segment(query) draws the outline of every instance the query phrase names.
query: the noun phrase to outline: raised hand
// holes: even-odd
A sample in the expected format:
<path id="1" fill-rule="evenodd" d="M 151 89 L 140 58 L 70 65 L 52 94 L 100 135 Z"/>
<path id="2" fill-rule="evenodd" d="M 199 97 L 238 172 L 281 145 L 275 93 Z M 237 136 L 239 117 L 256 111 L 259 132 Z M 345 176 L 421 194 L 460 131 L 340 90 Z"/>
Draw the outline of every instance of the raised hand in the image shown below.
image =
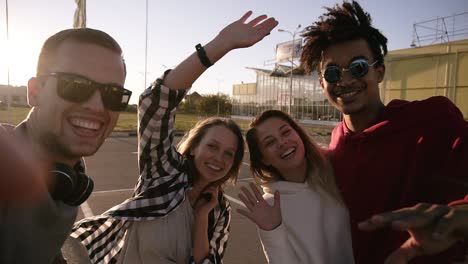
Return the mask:
<path id="1" fill-rule="evenodd" d="M 253 45 L 261 40 L 266 36 L 270 34 L 271 30 L 278 25 L 278 21 L 271 17 L 269 18 L 265 15 L 261 15 L 246 23 L 247 19 L 252 15 L 252 11 L 248 11 L 238 20 L 232 23 L 227 26 L 218 34 L 217 38 L 219 38 L 225 43 L 230 45 L 231 49 L 248 47 Z"/>
<path id="2" fill-rule="evenodd" d="M 215 63 L 219 60 L 226 54 L 232 50 L 238 48 L 243 48 L 251 46 L 258 42 L 271 32 L 272 29 L 279 24 L 274 18 L 269 18 L 265 15 L 260 16 L 247 23 L 245 23 L 252 13 L 250 10 L 240 18 L 222 29 L 216 37 L 203 46 L 206 54 L 211 63 Z M 166 76 L 164 84 L 171 89 L 186 89 L 191 86 L 203 72 L 207 69 L 200 61 L 196 52 L 195 52 L 183 61 Z"/>
<path id="3" fill-rule="evenodd" d="M 282 220 L 280 204 L 280 195 L 278 191 L 275 192 L 274 197 L 274 203 L 272 207 L 263 199 L 262 195 L 256 186 L 252 183 L 250 183 L 251 193 L 246 187 L 241 187 L 243 194 L 239 194 L 238 196 L 242 201 L 248 210 L 238 209 L 236 211 L 250 219 L 253 222 L 261 229 L 266 230 L 273 230 L 281 224 Z"/>
<path id="4" fill-rule="evenodd" d="M 468 236 L 468 205 L 462 205 L 452 206 L 421 203 L 413 207 L 400 209 L 395 211 L 385 213 L 374 216 L 368 220 L 359 224 L 359 228 L 366 231 L 370 231 L 391 225 L 394 229 L 409 232 L 410 238 L 388 257 L 385 264 L 405 264 L 415 257 L 422 255 L 432 255 L 443 251 L 449 248 L 458 241 Z"/>

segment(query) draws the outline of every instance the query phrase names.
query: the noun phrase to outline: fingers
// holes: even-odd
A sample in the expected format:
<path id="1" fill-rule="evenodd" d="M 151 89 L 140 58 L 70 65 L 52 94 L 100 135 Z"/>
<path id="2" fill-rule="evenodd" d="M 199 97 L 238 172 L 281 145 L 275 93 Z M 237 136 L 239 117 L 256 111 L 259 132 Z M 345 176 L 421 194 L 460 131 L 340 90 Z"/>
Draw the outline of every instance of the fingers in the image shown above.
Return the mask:
<path id="1" fill-rule="evenodd" d="M 451 207 L 451 210 L 441 218 L 436 224 L 434 228 L 433 235 L 434 238 L 440 240 L 446 239 L 449 235 L 453 235 L 456 239 L 463 239 L 464 237 L 468 237 L 468 208 L 456 208 L 459 206 Z"/>
<path id="2" fill-rule="evenodd" d="M 266 19 L 267 17 L 267 15 L 261 15 L 255 18 L 251 21 L 248 23 L 247 23 L 248 25 L 253 27 L 257 25 L 260 22 Z"/>
<path id="3" fill-rule="evenodd" d="M 366 231 L 370 231 L 390 225 L 396 229 L 402 230 L 426 226 L 434 222 L 438 218 L 447 213 L 449 209 L 448 206 L 442 205 L 437 205 L 424 203 L 420 203 L 413 207 L 401 209 L 372 216 L 371 218 L 363 222 L 359 223 L 358 227 L 362 230 Z"/>
<path id="4" fill-rule="evenodd" d="M 274 207 L 279 208 L 281 208 L 280 201 L 280 195 L 279 191 L 275 191 L 274 196 Z"/>
<path id="5" fill-rule="evenodd" d="M 259 201 L 260 202 L 264 200 L 263 197 L 263 196 L 260 192 L 256 185 L 252 183 L 249 183 L 250 187 L 251 188 L 254 195 L 256 199 L 256 201 Z"/>
<path id="6" fill-rule="evenodd" d="M 246 187 L 241 187 L 241 190 L 246 197 L 250 202 L 252 205 L 256 204 L 258 200 L 257 199 Z"/>
<path id="7" fill-rule="evenodd" d="M 253 11 L 247 11 L 239 20 L 240 22 L 245 23 L 246 20 L 251 16 L 252 12 Z"/>
<path id="8" fill-rule="evenodd" d="M 257 32 L 259 36 L 263 37 L 262 38 L 270 34 L 271 31 L 278 25 L 278 21 L 277 21 L 273 18 L 268 18 L 268 19 L 259 24 L 254 27 Z"/>
<path id="9" fill-rule="evenodd" d="M 402 230 L 425 227 L 433 224 L 444 215 L 448 213 L 450 209 L 448 206 L 443 205 L 432 205 L 427 209 L 423 211 L 417 211 L 409 215 L 404 218 L 394 220 L 392 225 L 395 229 Z"/>
<path id="10" fill-rule="evenodd" d="M 266 15 L 261 15 L 248 22 L 247 25 L 251 27 L 255 27 L 258 30 L 265 31 L 265 35 L 266 34 L 272 30 L 272 29 L 278 25 L 278 21 L 277 21 L 272 17 L 268 18 L 268 16 Z M 251 15 L 253 11 L 249 11 L 243 15 L 239 20 L 240 22 L 244 24 Z"/>
<path id="11" fill-rule="evenodd" d="M 421 255 L 421 251 L 419 247 L 415 242 L 413 238 L 409 238 L 406 242 L 402 244 L 399 248 L 390 254 L 387 258 L 384 263 L 387 264 L 405 264 L 409 262 L 410 260 L 419 255 Z"/>
<path id="12" fill-rule="evenodd" d="M 253 209 L 254 204 L 242 194 L 238 194 L 239 199 L 242 201 L 249 211 L 252 211 L 252 207 Z"/>

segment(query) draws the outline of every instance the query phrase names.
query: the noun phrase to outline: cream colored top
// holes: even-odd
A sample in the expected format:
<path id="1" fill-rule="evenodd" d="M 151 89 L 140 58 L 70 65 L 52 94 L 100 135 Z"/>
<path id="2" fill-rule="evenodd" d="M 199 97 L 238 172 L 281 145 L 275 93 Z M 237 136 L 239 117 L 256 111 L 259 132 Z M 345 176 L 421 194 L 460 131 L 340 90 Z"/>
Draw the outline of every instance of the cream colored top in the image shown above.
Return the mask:
<path id="1" fill-rule="evenodd" d="M 193 214 L 189 199 L 185 199 L 185 201 L 174 211 L 166 216 L 155 220 L 145 221 L 133 221 L 125 237 L 124 242 L 125 244 L 118 258 L 118 264 L 145 264 L 150 263 L 154 264 L 171 263 L 188 263 L 192 252 L 192 236 Z"/>
<path id="2" fill-rule="evenodd" d="M 298 264 L 354 264 L 348 211 L 342 204 L 318 187 L 311 188 L 308 182 L 298 183 L 283 181 L 278 181 L 263 185 L 264 197 L 269 204 L 273 204 L 275 190 L 280 192 L 282 224 L 274 230 L 268 231 L 259 229 L 259 233 L 268 263 L 273 264 L 293 263 Z"/>

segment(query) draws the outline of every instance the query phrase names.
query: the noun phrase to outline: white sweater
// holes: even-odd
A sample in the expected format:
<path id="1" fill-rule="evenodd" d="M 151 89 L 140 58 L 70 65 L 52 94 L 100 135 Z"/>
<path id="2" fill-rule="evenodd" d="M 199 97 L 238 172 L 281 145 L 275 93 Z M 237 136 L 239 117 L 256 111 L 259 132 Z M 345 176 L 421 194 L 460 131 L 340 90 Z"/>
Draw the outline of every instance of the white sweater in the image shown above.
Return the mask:
<path id="1" fill-rule="evenodd" d="M 313 264 L 346 263 L 354 263 L 348 213 L 345 207 L 323 191 L 312 189 L 307 182 L 303 183 L 298 183 L 279 181 L 263 185 L 264 197 L 268 203 L 273 204 L 275 190 L 280 191 L 282 224 L 272 231 L 259 230 L 260 237 L 267 260 L 270 264 L 301 263 Z"/>

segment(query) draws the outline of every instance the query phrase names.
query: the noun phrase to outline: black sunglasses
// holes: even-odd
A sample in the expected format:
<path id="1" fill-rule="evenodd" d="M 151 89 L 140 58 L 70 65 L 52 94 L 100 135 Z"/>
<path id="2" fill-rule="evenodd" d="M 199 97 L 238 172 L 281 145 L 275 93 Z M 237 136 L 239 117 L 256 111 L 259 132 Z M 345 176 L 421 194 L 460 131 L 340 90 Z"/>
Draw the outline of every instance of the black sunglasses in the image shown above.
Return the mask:
<path id="1" fill-rule="evenodd" d="M 349 71 L 354 78 L 358 79 L 364 77 L 368 73 L 369 67 L 373 66 L 379 61 L 374 61 L 371 65 L 364 59 L 356 59 L 349 64 L 348 68 L 341 68 L 337 66 L 333 65 L 334 66 L 328 66 L 325 70 L 322 76 L 325 80 L 329 83 L 335 84 L 342 79 L 342 72 Z"/>
<path id="2" fill-rule="evenodd" d="M 94 94 L 96 90 L 100 91 L 104 107 L 109 110 L 114 111 L 123 111 L 128 105 L 132 92 L 116 84 L 102 84 L 86 78 L 82 76 L 69 73 L 55 72 L 38 76 L 38 78 L 44 80 L 49 77 L 54 77 L 57 81 L 57 92 L 60 97 L 65 100 L 76 103 L 82 103 L 86 101 Z"/>

